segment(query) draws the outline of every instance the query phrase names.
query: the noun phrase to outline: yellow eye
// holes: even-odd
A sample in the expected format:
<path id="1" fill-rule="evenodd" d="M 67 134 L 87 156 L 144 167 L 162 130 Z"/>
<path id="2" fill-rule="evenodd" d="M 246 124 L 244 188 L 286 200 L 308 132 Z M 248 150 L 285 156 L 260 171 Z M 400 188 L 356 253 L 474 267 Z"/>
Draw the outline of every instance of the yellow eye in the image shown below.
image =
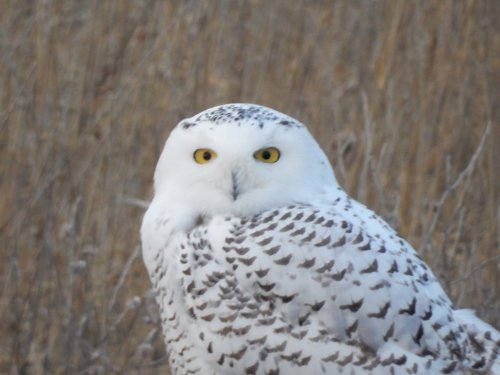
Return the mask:
<path id="1" fill-rule="evenodd" d="M 259 161 L 267 163 L 274 163 L 278 161 L 280 157 L 280 152 L 277 148 L 273 147 L 267 147 L 269 148 L 264 148 L 259 150 L 254 153 L 254 158 Z"/>
<path id="2" fill-rule="evenodd" d="M 217 154 L 212 150 L 205 148 L 200 148 L 202 149 L 198 149 L 193 153 L 193 157 L 196 162 L 200 164 L 204 164 L 209 162 L 217 157 Z"/>

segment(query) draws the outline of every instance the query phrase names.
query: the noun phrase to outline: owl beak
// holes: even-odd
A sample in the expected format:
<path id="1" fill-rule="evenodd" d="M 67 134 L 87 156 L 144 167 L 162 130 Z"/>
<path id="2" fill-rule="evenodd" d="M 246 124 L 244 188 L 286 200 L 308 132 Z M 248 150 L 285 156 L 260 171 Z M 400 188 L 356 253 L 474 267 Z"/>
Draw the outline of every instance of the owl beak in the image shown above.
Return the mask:
<path id="1" fill-rule="evenodd" d="M 240 191 L 238 181 L 238 176 L 237 172 L 233 171 L 231 173 L 231 183 L 232 185 L 231 190 L 231 194 L 234 202 L 235 201 L 236 201 L 240 193 Z"/>

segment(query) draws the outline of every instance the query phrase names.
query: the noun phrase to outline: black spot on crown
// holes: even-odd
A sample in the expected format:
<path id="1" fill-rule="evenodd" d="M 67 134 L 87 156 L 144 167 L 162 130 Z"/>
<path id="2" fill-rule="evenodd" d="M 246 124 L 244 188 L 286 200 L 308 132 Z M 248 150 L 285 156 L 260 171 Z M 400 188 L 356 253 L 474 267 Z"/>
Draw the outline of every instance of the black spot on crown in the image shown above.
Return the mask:
<path id="1" fill-rule="evenodd" d="M 253 104 L 226 104 L 205 111 L 190 119 L 183 120 L 180 125 L 184 130 L 195 126 L 201 122 L 210 122 L 217 125 L 233 123 L 238 125 L 242 120 L 253 126 L 257 126 L 263 129 L 265 122 L 271 122 L 284 127 L 294 127 L 299 128 L 304 126 L 301 123 L 279 112 L 273 110 L 269 108 Z"/>

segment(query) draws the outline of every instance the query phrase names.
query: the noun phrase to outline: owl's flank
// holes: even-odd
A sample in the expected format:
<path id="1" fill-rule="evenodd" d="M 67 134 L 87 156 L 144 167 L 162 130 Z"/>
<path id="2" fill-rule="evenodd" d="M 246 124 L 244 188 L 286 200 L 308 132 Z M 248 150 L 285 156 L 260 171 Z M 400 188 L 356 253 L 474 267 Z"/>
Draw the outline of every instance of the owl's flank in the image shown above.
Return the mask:
<path id="1" fill-rule="evenodd" d="M 253 104 L 229 104 L 209 109 L 179 123 L 169 136 L 156 168 L 154 180 L 154 197 L 144 217 L 141 230 L 144 258 L 160 308 L 167 353 L 173 374 L 466 374 L 474 373 L 500 374 L 500 333 L 467 310 L 456 310 L 430 269 L 404 240 L 377 215 L 347 195 L 338 184 L 327 158 L 305 126 L 296 120 L 274 110 Z"/>

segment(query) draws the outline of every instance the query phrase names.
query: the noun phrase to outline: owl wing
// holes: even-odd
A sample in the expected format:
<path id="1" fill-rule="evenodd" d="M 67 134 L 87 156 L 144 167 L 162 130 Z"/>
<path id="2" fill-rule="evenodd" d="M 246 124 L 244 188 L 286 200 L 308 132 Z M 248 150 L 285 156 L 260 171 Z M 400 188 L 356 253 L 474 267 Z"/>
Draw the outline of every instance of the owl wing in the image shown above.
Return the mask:
<path id="1" fill-rule="evenodd" d="M 429 269 L 412 248 L 379 218 L 363 206 L 349 200 L 321 206 L 295 205 L 265 212 L 252 218 L 220 217 L 192 231 L 179 245 L 183 250 L 179 254 L 181 282 L 186 310 L 193 320 L 192 326 L 202 339 L 200 355 L 209 357 L 219 373 L 234 371 L 238 373 L 303 373 L 328 373 L 346 371 L 361 373 L 407 373 L 452 372 L 457 368 L 459 360 L 467 356 L 466 339 L 458 323 L 454 322 L 452 304 Z"/>

